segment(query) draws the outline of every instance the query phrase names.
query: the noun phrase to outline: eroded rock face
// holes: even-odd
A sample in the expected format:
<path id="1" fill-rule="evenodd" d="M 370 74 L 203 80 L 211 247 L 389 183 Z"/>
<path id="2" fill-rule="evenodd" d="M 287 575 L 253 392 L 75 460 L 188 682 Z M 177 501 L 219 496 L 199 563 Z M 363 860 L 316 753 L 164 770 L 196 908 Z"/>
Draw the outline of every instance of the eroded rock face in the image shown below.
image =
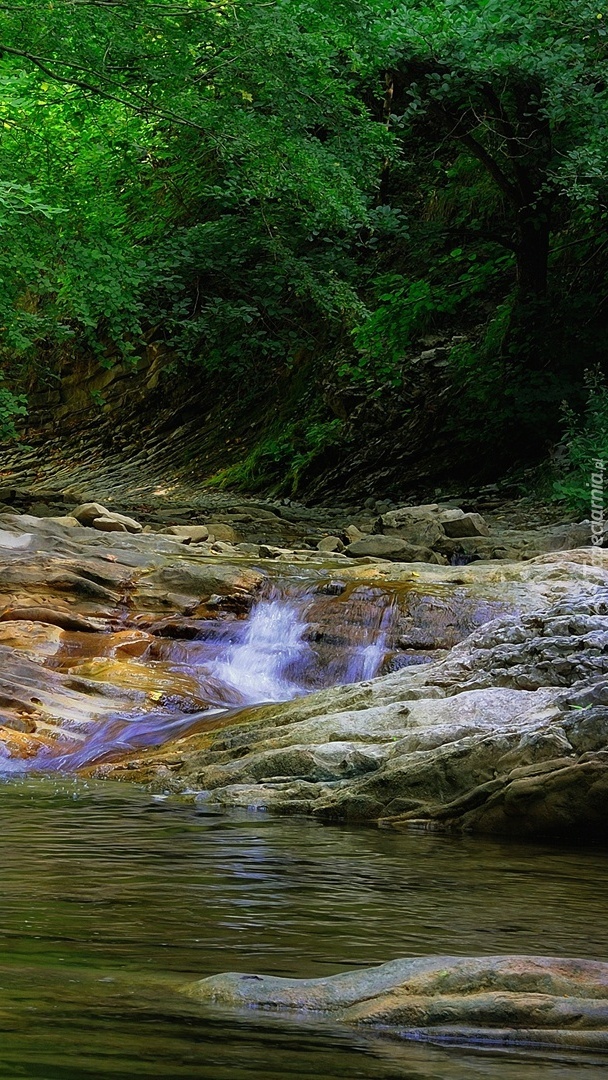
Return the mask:
<path id="1" fill-rule="evenodd" d="M 235 725 L 201 741 L 195 736 L 164 748 L 163 763 L 131 762 L 137 776 L 170 790 L 195 789 L 209 802 L 310 813 L 326 821 L 375 821 L 390 827 L 456 828 L 523 836 L 562 834 L 582 830 L 604 835 L 608 799 L 608 589 L 593 588 L 566 596 L 543 612 L 496 618 L 453 648 L 444 660 L 349 687 L 338 687 L 286 704 L 247 711 Z"/>
<path id="2" fill-rule="evenodd" d="M 82 526 L 75 529 L 47 519 L 9 514 L 3 515 L 0 533 L 0 757 L 15 759 L 31 758 L 61 745 L 69 754 L 100 725 L 111 721 L 115 715 L 127 724 L 146 712 L 158 716 L 159 726 L 171 723 L 176 711 L 195 712 L 209 707 L 196 680 L 149 655 L 155 639 L 144 626 L 132 625 L 140 619 L 150 627 L 168 613 L 187 612 L 204 617 L 212 600 L 215 608 L 223 603 L 247 609 L 264 576 L 252 567 L 220 565 L 181 544 L 181 537 L 135 536 L 123 531 L 108 534 Z"/>
<path id="3" fill-rule="evenodd" d="M 394 960 L 378 967 L 349 972 L 325 978 L 301 980 L 237 973 L 220 974 L 188 985 L 183 992 L 196 1000 L 240 1008 L 271 1008 L 286 1014 L 294 1011 L 324 1014 L 342 1024 L 377 1026 L 409 1038 L 448 1038 L 463 1041 L 557 1045 L 608 1049 L 608 964 L 594 961 L 522 956 L 501 956 L 474 958 L 444 956 Z"/>

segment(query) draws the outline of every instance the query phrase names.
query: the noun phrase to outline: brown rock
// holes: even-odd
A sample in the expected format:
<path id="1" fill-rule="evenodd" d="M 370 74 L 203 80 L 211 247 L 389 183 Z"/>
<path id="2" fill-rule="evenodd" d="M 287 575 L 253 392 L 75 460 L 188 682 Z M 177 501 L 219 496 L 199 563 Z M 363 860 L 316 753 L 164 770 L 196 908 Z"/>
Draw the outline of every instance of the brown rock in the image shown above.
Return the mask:
<path id="1" fill-rule="evenodd" d="M 95 519 L 92 523 L 92 527 L 103 532 L 121 532 L 125 533 L 129 531 L 124 523 L 113 517 L 107 516 L 103 516 Z"/>
<path id="2" fill-rule="evenodd" d="M 468 1042 L 529 1043 L 608 1049 L 608 964 L 599 961 L 523 956 L 462 957 L 438 956 L 394 960 L 379 966 L 316 979 L 303 980 L 235 973 L 217 975 L 186 986 L 183 992 L 196 1000 L 231 1006 L 324 1013 L 340 1024 L 376 1025 L 407 1038 L 436 1037 Z"/>
<path id="3" fill-rule="evenodd" d="M 104 531 L 127 531 L 133 533 L 141 533 L 142 525 L 134 519 L 110 510 L 99 503 L 92 502 L 83 504 L 75 509 L 71 516 L 84 525 L 102 529 Z M 100 519 L 104 522 L 112 521 L 124 525 L 124 530 L 106 528 L 97 524 Z"/>

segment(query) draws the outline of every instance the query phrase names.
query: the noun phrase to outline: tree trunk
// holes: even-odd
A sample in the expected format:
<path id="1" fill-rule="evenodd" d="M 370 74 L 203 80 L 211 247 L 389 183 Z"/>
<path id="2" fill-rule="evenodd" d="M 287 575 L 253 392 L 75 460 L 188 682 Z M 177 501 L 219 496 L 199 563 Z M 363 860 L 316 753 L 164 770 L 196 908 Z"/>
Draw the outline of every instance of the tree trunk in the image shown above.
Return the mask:
<path id="1" fill-rule="evenodd" d="M 551 228 L 549 207 L 537 214 L 524 216 L 524 212 L 520 211 L 518 225 L 517 260 L 517 280 L 519 300 L 525 303 L 542 299 L 547 295 L 548 281 L 548 264 Z"/>

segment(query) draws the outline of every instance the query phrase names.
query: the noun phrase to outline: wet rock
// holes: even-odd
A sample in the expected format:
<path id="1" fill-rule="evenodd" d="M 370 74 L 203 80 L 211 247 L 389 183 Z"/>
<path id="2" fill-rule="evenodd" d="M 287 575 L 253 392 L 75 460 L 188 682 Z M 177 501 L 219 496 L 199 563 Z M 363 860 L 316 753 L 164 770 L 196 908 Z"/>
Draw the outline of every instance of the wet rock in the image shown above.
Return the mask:
<path id="1" fill-rule="evenodd" d="M 237 973 L 216 975 L 188 985 L 183 992 L 196 1000 L 230 1007 L 272 1009 L 288 1014 L 292 1012 L 324 1014 L 341 1024 L 377 1026 L 406 1038 L 437 1038 L 477 1043 L 535 1044 L 608 1049 L 608 964 L 599 961 L 523 956 L 463 957 L 440 956 L 395 960 L 379 966 L 316 979 L 302 980 Z"/>
<path id="2" fill-rule="evenodd" d="M 276 559 L 285 553 L 285 549 L 274 547 L 262 544 L 258 548 L 258 553 L 261 558 L 266 559 Z"/>
<path id="3" fill-rule="evenodd" d="M 323 821 L 381 821 L 386 827 L 462 829 L 528 836 L 602 833 L 608 808 L 608 705 L 604 704 L 608 674 L 608 590 L 591 587 L 574 596 L 570 591 L 545 611 L 500 616 L 477 630 L 438 661 L 404 669 L 367 683 L 318 692 L 304 699 L 255 711 L 198 750 L 192 741 L 182 750 L 181 783 L 210 792 L 221 805 L 242 804 L 242 790 L 288 783 L 272 801 L 285 812 L 302 800 L 288 785 L 306 782 L 309 811 Z M 544 557 L 537 569 L 557 568 L 557 558 Z M 373 750 L 373 768 L 355 766 Z M 322 748 L 334 746 L 337 756 L 331 764 Z M 533 575 L 534 566 L 518 570 Z M 170 752 L 180 754 L 179 743 Z"/>
<path id="4" fill-rule="evenodd" d="M 18 606 L 5 608 L 0 614 L 0 622 L 17 621 L 29 621 L 36 623 L 53 625 L 66 630 L 93 633 L 99 632 L 104 628 L 104 624 L 98 621 L 78 615 L 75 611 L 57 610 L 42 604 L 38 606 Z"/>
<path id="5" fill-rule="evenodd" d="M 16 550 L 25 549 L 31 546 L 33 541 L 33 534 L 24 533 L 20 535 L 12 533 L 11 531 L 0 529 L 0 549 L 12 549 Z"/>
<path id="6" fill-rule="evenodd" d="M 61 628 L 51 623 L 32 621 L 25 618 L 2 622 L 0 626 L 0 645 L 20 650 L 24 656 L 35 661 L 56 655 L 62 645 L 64 636 Z"/>
<path id="7" fill-rule="evenodd" d="M 201 600 L 208 599 L 214 592 L 221 595 L 250 594 L 261 584 L 263 577 L 259 572 L 244 566 L 237 567 L 218 563 L 181 563 L 175 562 L 148 573 L 139 579 L 135 594 L 141 603 L 145 600 L 150 602 L 168 592 Z"/>
<path id="8" fill-rule="evenodd" d="M 346 586 L 344 582 L 338 581 L 329 581 L 320 586 L 318 592 L 324 595 L 335 596 L 342 595 L 346 590 Z"/>

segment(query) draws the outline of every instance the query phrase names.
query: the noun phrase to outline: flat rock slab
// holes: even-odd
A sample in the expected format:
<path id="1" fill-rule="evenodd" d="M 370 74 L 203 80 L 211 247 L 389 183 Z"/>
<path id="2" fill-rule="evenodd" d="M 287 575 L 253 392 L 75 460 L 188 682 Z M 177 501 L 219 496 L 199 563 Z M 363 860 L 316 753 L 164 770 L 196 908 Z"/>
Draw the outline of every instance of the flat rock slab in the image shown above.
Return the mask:
<path id="1" fill-rule="evenodd" d="M 462 830 L 525 837 L 592 833 L 603 840 L 608 809 L 608 590 L 591 584 L 590 567 L 577 564 L 575 551 L 564 561 L 544 560 L 518 568 L 538 604 L 539 571 L 546 589 L 543 609 L 501 616 L 484 624 L 437 661 L 414 668 L 404 668 L 368 682 L 323 690 L 298 700 L 246 710 L 214 738 L 199 742 L 196 736 L 175 740 L 158 753 L 112 766 L 104 775 L 142 780 L 164 790 L 189 790 L 210 804 L 255 806 L 287 813 L 308 813 L 328 822 L 374 822 L 388 828 Z M 509 567 L 502 586 L 510 596 L 511 581 Z M 168 777 L 166 768 L 179 764 L 179 775 Z"/>
<path id="2" fill-rule="evenodd" d="M 294 1012 L 324 1014 L 340 1023 L 375 1026 L 406 1038 L 443 1038 L 460 1041 L 538 1044 L 608 1049 L 608 963 L 587 960 L 521 956 L 463 957 L 442 956 L 395 960 L 377 967 L 353 971 L 321 979 L 300 980 L 241 973 L 221 974 L 187 985 L 183 992 L 195 1000 L 233 1007 L 271 1009 L 290 1014 Z"/>

